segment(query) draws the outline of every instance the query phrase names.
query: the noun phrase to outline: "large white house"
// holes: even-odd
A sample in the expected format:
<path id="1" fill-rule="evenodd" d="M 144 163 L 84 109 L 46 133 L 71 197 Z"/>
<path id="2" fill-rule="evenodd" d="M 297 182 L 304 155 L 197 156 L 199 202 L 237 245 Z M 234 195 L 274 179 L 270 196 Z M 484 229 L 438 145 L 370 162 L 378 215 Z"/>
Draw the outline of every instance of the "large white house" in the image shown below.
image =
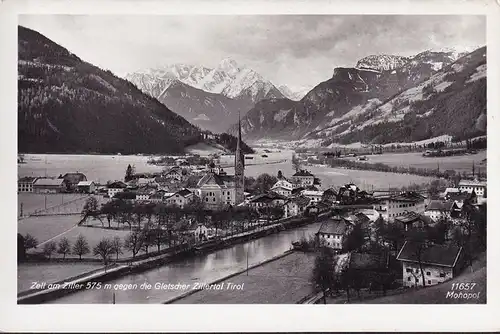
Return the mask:
<path id="1" fill-rule="evenodd" d="M 317 237 L 320 243 L 325 245 L 336 250 L 342 250 L 344 243 L 344 239 L 349 232 L 352 224 L 343 217 L 336 216 L 322 223 L 318 232 L 317 233 Z"/>
<path id="2" fill-rule="evenodd" d="M 285 202 L 283 207 L 284 213 L 284 218 L 286 218 L 303 214 L 305 211 L 310 202 L 309 198 L 303 196 L 299 196 L 291 199 Z"/>
<path id="3" fill-rule="evenodd" d="M 188 204 L 194 200 L 194 193 L 190 191 L 187 189 L 183 189 L 171 195 L 167 198 L 166 199 L 166 203 L 170 205 L 175 205 L 181 208 Z"/>
<path id="4" fill-rule="evenodd" d="M 297 188 L 300 187 L 306 187 L 313 186 L 315 177 L 309 171 L 303 170 L 298 170 L 292 177 L 293 186 Z"/>
<path id="5" fill-rule="evenodd" d="M 292 193 L 293 188 L 293 184 L 287 180 L 285 179 L 280 179 L 275 183 L 271 189 L 271 191 L 273 191 L 283 196 L 290 196 Z"/>
<path id="6" fill-rule="evenodd" d="M 429 286 L 438 284 L 453 278 L 458 273 L 461 268 L 463 256 L 462 247 L 458 247 L 453 245 L 446 246 L 442 245 L 433 245 L 429 247 L 422 248 L 422 250 L 418 251 L 419 244 L 414 242 L 406 241 L 402 248 L 397 256 L 397 260 L 401 261 L 403 265 L 403 285 L 407 287 L 423 286 L 425 281 L 425 285 Z M 422 265 L 422 270 L 421 272 L 417 255 L 420 254 L 420 261 Z"/>
<path id="7" fill-rule="evenodd" d="M 425 198 L 417 193 L 409 192 L 395 195 L 391 195 L 377 198 L 377 203 L 373 204 L 373 209 L 377 210 L 385 221 L 393 221 L 396 217 L 401 216 L 410 211 L 415 212 L 419 214 L 423 214 L 425 210 L 425 206 L 424 202 Z"/>

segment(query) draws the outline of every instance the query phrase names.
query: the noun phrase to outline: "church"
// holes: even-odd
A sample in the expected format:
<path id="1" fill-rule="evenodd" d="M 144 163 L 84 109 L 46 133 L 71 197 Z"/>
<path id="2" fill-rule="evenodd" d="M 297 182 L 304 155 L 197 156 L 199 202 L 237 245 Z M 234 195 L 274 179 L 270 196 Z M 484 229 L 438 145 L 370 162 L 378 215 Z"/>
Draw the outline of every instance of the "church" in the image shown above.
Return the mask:
<path id="1" fill-rule="evenodd" d="M 215 209 L 225 205 L 237 206 L 244 201 L 244 155 L 242 151 L 241 138 L 241 120 L 239 120 L 238 127 L 238 134 L 234 165 L 235 171 L 235 175 L 228 175 L 222 168 L 218 167 L 213 164 L 207 174 L 200 179 L 196 187 L 196 194 L 206 206 L 208 209 Z"/>

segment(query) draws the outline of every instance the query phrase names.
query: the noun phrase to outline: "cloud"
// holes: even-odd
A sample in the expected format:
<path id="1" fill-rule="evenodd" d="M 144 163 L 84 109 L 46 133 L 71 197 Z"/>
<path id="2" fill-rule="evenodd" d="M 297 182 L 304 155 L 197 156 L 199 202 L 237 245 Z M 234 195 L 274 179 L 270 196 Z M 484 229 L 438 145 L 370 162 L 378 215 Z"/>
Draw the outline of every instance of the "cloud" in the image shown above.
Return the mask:
<path id="1" fill-rule="evenodd" d="M 374 16 L 352 15 L 281 15 L 235 16 L 117 16 L 21 15 L 20 24 L 36 30 L 65 47 L 87 61 L 121 75 L 141 69 L 176 63 L 187 63 L 214 67 L 223 58 L 230 57 L 253 68 L 278 85 L 285 84 L 294 89 L 313 86 L 329 78 L 336 66 L 354 66 L 358 59 L 371 54 L 393 54 L 409 56 L 430 48 L 481 45 L 486 44 L 486 22 L 483 16 L 438 16 L 380 15 Z"/>

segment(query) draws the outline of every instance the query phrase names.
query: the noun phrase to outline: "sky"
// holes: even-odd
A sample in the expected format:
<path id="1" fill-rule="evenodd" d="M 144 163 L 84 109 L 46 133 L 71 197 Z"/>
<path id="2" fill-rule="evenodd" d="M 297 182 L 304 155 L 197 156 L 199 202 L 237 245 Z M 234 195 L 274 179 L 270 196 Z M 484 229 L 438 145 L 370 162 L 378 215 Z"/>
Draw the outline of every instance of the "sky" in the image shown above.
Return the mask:
<path id="1" fill-rule="evenodd" d="M 438 16 L 380 15 L 376 16 L 358 15 L 307 15 L 203 16 L 76 15 L 19 15 L 19 24 L 37 31 L 64 47 L 84 60 L 123 77 L 130 72 L 180 63 L 215 67 L 223 58 L 231 58 L 239 64 L 250 67 L 278 86 L 285 85 L 295 91 L 309 89 L 330 78 L 335 67 L 353 67 L 359 59 L 372 54 L 387 54 L 410 56 L 429 49 L 456 47 L 482 46 L 486 44 L 486 19 L 481 16 Z"/>

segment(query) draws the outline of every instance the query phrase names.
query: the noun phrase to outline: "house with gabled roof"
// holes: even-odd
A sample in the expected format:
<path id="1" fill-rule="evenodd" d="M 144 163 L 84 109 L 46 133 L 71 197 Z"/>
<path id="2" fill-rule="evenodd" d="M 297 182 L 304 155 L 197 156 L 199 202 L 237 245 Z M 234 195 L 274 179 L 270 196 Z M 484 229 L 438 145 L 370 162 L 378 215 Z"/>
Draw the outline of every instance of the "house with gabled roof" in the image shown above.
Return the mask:
<path id="1" fill-rule="evenodd" d="M 285 202 L 283 206 L 284 212 L 284 218 L 301 215 L 305 213 L 306 209 L 310 203 L 310 199 L 304 196 L 299 196 L 290 199 Z"/>
<path id="2" fill-rule="evenodd" d="M 344 245 L 344 239 L 352 228 L 352 224 L 348 220 L 341 216 L 335 216 L 328 219 L 322 223 L 316 235 L 318 239 L 319 243 L 338 251 L 342 250 Z"/>
<path id="3" fill-rule="evenodd" d="M 423 229 L 428 226 L 432 226 L 435 222 L 429 217 L 412 211 L 408 211 L 399 216 L 394 219 L 394 223 L 399 224 L 406 231 L 413 229 Z"/>
<path id="4" fill-rule="evenodd" d="M 314 185 L 315 178 L 313 174 L 306 170 L 298 170 L 292 177 L 292 183 L 294 187 L 294 188 L 312 186 Z"/>
<path id="5" fill-rule="evenodd" d="M 284 178 L 280 179 L 272 186 L 271 191 L 273 191 L 281 195 L 286 196 L 290 196 L 292 193 L 293 188 L 293 184 Z"/>
<path id="6" fill-rule="evenodd" d="M 403 193 L 394 194 L 383 196 L 374 199 L 373 208 L 379 212 L 384 220 L 390 222 L 394 221 L 396 217 L 402 216 L 411 211 L 415 212 L 419 214 L 423 214 L 425 210 L 425 197 L 415 192 L 407 192 Z"/>
<path id="7" fill-rule="evenodd" d="M 174 205 L 179 207 L 182 208 L 186 205 L 193 201 L 196 195 L 191 191 L 185 188 L 176 192 L 167 198 L 166 199 L 166 203 L 170 205 Z"/>
<path id="8" fill-rule="evenodd" d="M 254 208 L 268 207 L 273 206 L 279 206 L 284 205 L 284 204 L 287 200 L 288 199 L 284 196 L 279 194 L 271 191 L 271 192 L 266 193 L 257 195 L 253 197 L 248 200 L 248 205 Z"/>
<path id="9" fill-rule="evenodd" d="M 77 188 L 77 184 L 82 181 L 87 181 L 87 177 L 82 173 L 77 172 L 73 173 L 67 173 L 61 177 L 64 180 L 67 190 L 72 191 L 76 190 Z"/>
<path id="10" fill-rule="evenodd" d="M 457 217 L 460 213 L 460 209 L 457 204 L 453 201 L 431 200 L 427 206 L 425 210 L 424 215 L 429 217 L 436 222 L 437 222 L 443 219 L 450 219 L 453 217 Z"/>
<path id="11" fill-rule="evenodd" d="M 38 177 L 31 177 L 27 176 L 29 177 L 23 177 L 18 180 L 18 192 L 33 192 L 33 186 Z"/>
<path id="12" fill-rule="evenodd" d="M 407 287 L 423 286 L 423 280 L 427 286 L 438 284 L 453 278 L 458 274 L 463 267 L 463 252 L 462 248 L 454 245 L 439 245 L 435 244 L 427 247 L 422 247 L 419 243 L 411 241 L 406 241 L 398 254 L 396 259 L 401 261 L 403 273 L 403 285 Z M 420 268 L 421 263 L 422 271 Z"/>
<path id="13" fill-rule="evenodd" d="M 111 199 L 112 198 L 119 192 L 121 192 L 128 188 L 127 184 L 121 181 L 115 181 L 113 182 L 112 182 L 107 185 L 108 195 Z"/>
<path id="14" fill-rule="evenodd" d="M 63 192 L 66 188 L 65 182 L 64 179 L 60 178 L 56 179 L 48 178 L 38 178 L 33 184 L 33 192 L 38 193 L 56 193 Z"/>

